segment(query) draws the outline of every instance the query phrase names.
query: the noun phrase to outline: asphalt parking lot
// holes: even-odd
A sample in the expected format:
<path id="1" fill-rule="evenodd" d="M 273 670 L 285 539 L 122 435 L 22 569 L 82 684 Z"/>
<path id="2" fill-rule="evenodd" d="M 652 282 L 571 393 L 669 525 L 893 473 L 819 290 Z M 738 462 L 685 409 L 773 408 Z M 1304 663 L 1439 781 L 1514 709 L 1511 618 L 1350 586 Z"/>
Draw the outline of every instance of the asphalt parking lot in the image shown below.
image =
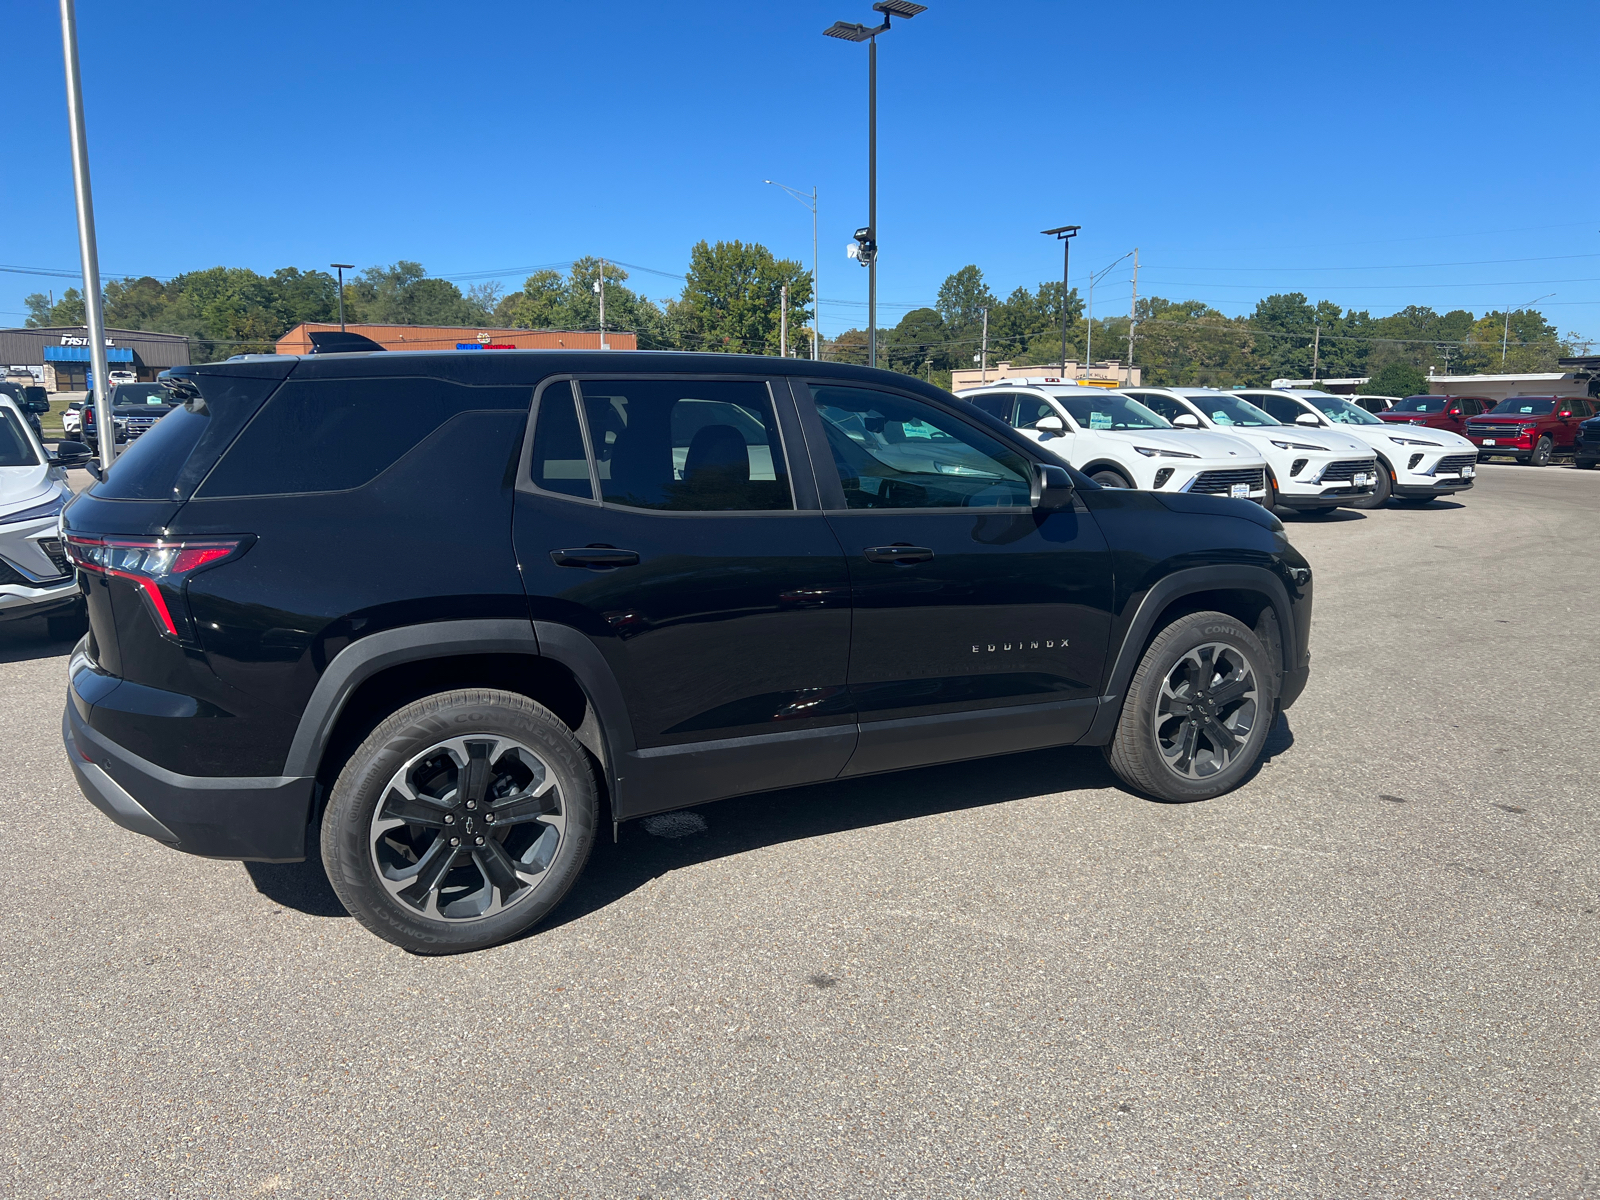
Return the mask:
<path id="1" fill-rule="evenodd" d="M 581 884 L 546 927 L 518 943 L 455 959 L 417 959 L 370 936 L 341 912 L 317 866 L 252 866 L 184 857 L 111 825 L 78 794 L 59 742 L 66 650 L 31 625 L 0 626 L 4 840 L 0 844 L 0 1197 L 936 1197 L 1600 1197 L 1596 988 L 1600 973 L 1600 823 L 1592 811 L 1600 748 L 1581 706 L 1600 665 L 1587 607 L 1600 589 L 1600 472 L 1487 465 L 1463 502 L 1287 522 L 1318 574 L 1311 686 L 1273 735 L 1266 764 L 1240 791 L 1196 806 L 1154 804 L 1119 789 L 1095 751 L 1065 749 L 723 802 L 603 841 Z"/>

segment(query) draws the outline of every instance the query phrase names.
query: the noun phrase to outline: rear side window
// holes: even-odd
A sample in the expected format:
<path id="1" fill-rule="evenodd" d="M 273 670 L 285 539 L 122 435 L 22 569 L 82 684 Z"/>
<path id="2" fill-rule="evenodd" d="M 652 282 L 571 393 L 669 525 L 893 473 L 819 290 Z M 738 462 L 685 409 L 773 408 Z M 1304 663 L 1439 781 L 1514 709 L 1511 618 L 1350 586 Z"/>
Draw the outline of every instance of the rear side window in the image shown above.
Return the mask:
<path id="1" fill-rule="evenodd" d="M 104 499 L 186 501 L 232 440 L 279 385 L 277 378 L 221 375 L 199 372 L 184 379 L 199 389 L 199 394 L 168 414 L 118 456 L 104 480 L 93 485 L 91 494 Z"/>
<path id="2" fill-rule="evenodd" d="M 229 449 L 196 494 L 200 498 L 318 493 L 354 489 L 371 481 L 456 414 L 478 408 L 505 408 L 503 389 L 475 388 L 430 378 L 371 378 L 287 382 L 279 389 Z M 528 392 L 515 388 L 523 405 Z"/>
<path id="3" fill-rule="evenodd" d="M 548 386 L 540 397 L 533 445 L 532 478 L 535 485 L 545 490 L 586 499 L 593 499 L 588 460 L 570 382 L 563 380 Z"/>
<path id="4" fill-rule="evenodd" d="M 39 460 L 17 414 L 8 407 L 0 408 L 0 467 L 25 467 L 39 465 Z"/>

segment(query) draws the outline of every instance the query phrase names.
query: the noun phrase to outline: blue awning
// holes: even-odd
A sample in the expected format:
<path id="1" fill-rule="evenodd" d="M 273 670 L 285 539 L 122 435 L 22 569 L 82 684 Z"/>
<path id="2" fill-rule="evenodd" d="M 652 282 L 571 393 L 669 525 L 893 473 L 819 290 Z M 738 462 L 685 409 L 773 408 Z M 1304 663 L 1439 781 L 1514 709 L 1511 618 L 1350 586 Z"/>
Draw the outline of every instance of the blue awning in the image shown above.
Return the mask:
<path id="1" fill-rule="evenodd" d="M 91 362 L 91 346 L 60 346 L 48 345 L 43 348 L 45 361 Z M 131 348 L 121 347 L 106 347 L 105 354 L 108 362 L 133 362 L 133 353 Z"/>

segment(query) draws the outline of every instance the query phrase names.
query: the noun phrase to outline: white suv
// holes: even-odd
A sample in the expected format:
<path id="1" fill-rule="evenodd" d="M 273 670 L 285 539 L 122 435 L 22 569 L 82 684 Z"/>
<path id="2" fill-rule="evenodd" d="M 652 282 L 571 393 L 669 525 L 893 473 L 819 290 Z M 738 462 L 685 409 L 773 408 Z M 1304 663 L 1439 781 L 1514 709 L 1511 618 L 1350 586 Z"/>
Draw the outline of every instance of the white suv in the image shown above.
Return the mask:
<path id="1" fill-rule="evenodd" d="M 1267 498 L 1265 462 L 1258 449 L 1228 436 L 1191 434 L 1173 429 L 1164 418 L 1120 391 L 1022 379 L 960 392 L 958 397 L 1001 419 L 1104 486 L 1223 495 L 1264 502 Z"/>
<path id="2" fill-rule="evenodd" d="M 1360 439 L 1378 455 L 1379 467 L 1377 486 L 1370 500 L 1353 507 L 1380 508 L 1393 496 L 1405 502 L 1420 503 L 1472 488 L 1479 449 L 1466 438 L 1444 429 L 1407 427 L 1386 423 L 1342 397 L 1315 390 L 1247 389 L 1240 394 L 1278 419 L 1301 428 L 1335 431 Z"/>
<path id="3" fill-rule="evenodd" d="M 1329 513 L 1341 506 L 1360 506 L 1372 496 L 1379 470 L 1371 449 L 1365 443 L 1341 433 L 1315 432 L 1284 424 L 1237 393 L 1204 388 L 1142 389 L 1128 389 L 1128 393 L 1182 429 L 1222 431 L 1257 448 L 1270 466 L 1268 508 L 1281 506 L 1317 514 Z"/>
<path id="4" fill-rule="evenodd" d="M 77 636 L 81 603 L 76 577 L 64 553 L 59 533 L 60 512 L 73 495 L 65 482 L 64 466 L 87 460 L 87 448 L 71 442 L 76 452 L 58 459 L 47 452 L 12 399 L 0 394 L 0 621 L 31 616 L 47 616 L 52 639 Z"/>

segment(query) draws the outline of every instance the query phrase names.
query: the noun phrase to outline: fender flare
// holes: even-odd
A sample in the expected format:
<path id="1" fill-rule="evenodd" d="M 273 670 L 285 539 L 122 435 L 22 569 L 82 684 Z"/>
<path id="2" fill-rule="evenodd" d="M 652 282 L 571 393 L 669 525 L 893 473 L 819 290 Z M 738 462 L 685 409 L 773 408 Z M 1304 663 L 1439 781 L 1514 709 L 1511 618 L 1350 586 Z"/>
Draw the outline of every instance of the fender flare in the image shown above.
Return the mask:
<path id="1" fill-rule="evenodd" d="M 1176 571 L 1157 580 L 1139 600 L 1106 677 L 1099 712 L 1079 744 L 1092 745 L 1109 743 L 1121 714 L 1122 701 L 1159 614 L 1175 601 L 1192 594 L 1223 589 L 1251 591 L 1264 595 L 1276 613 L 1282 647 L 1278 682 L 1301 661 L 1301 649 L 1287 590 L 1281 579 L 1265 567 L 1239 564 L 1189 568 Z"/>

